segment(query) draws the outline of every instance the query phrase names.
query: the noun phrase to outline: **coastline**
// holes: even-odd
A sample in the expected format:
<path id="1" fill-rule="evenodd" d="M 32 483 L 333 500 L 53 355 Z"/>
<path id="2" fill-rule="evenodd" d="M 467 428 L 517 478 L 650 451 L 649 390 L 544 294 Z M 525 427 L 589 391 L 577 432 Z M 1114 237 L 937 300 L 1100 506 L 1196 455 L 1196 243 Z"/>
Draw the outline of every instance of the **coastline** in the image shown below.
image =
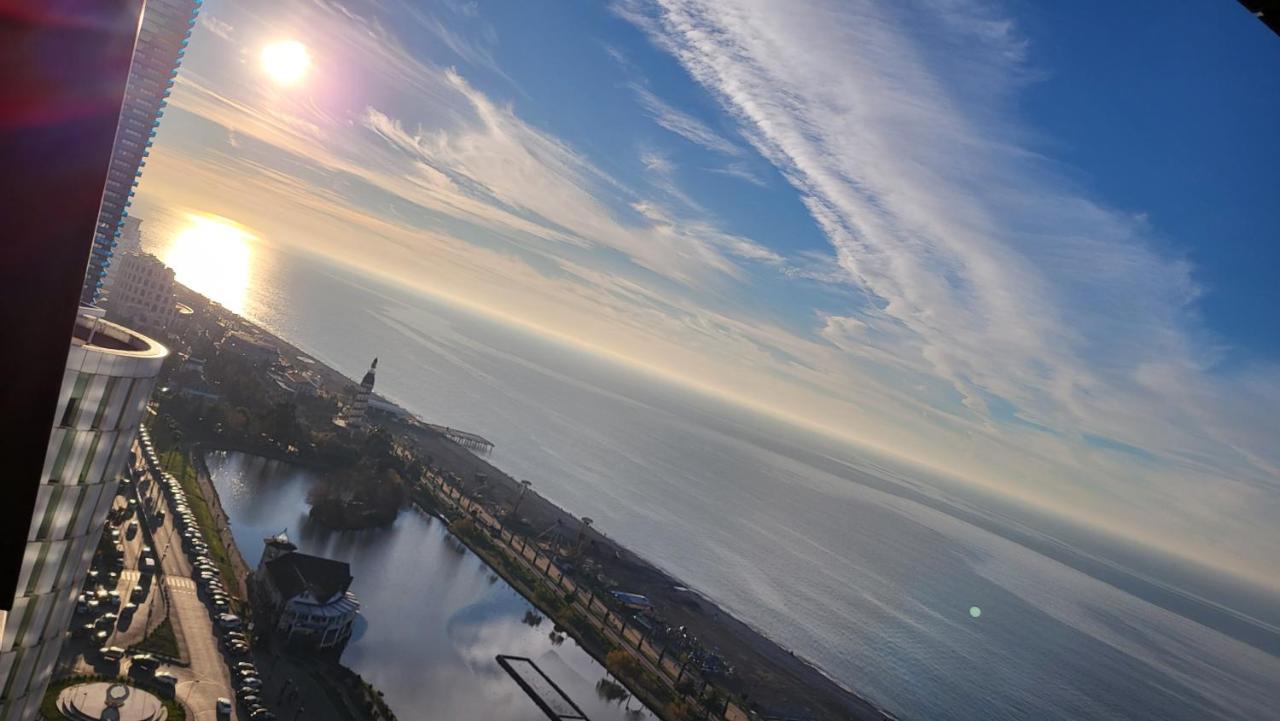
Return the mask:
<path id="1" fill-rule="evenodd" d="M 722 690 L 725 710 L 734 705 L 735 718 L 749 718 L 748 711 L 779 718 L 883 720 L 897 718 L 841 684 L 812 663 L 721 607 L 713 599 L 618 543 L 600 529 L 581 528 L 582 560 L 613 587 L 649 597 L 668 631 L 675 629 L 696 642 L 679 645 L 686 667 L 712 654 L 723 667 L 700 675 L 704 686 L 692 695 L 682 687 L 677 693 L 686 701 L 709 689 Z M 470 505 L 481 508 L 491 519 L 501 516 L 512 532 L 531 539 L 542 528 L 580 529 L 581 520 L 564 508 L 531 490 L 519 501 L 523 485 L 480 456 L 450 440 L 418 421 L 384 417 L 378 422 L 413 449 L 418 457 L 429 459 L 431 470 L 454 485 Z M 247 331 L 276 346 L 279 354 L 294 363 L 302 362 L 319 376 L 324 393 L 339 395 L 355 385 L 354 381 L 285 339 L 190 292 L 200 309 L 198 315 L 208 314 L 225 328 Z M 212 437 L 190 438 L 192 454 L 197 455 L 201 489 L 215 509 L 219 534 L 230 536 L 226 515 L 208 477 L 203 454 L 214 449 L 236 450 L 323 470 L 323 460 L 257 443 L 237 443 Z M 518 581 L 467 533 L 453 534 L 508 581 Z M 232 538 L 227 546 L 241 571 L 250 571 Z M 521 593 L 544 612 L 549 610 L 526 585 Z M 603 665 L 608 665 L 604 653 L 582 644 Z M 519 505 L 517 518 L 507 518 L 506 510 Z M 683 665 L 675 681 L 690 679 Z M 666 684 L 674 686 L 672 673 L 667 674 Z"/>

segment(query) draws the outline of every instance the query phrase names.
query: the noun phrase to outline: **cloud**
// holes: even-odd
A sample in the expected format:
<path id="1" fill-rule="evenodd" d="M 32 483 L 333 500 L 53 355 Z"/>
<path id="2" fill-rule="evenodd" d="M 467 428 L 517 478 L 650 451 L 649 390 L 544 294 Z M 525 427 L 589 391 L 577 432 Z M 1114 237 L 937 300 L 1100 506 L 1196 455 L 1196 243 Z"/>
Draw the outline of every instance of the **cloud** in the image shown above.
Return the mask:
<path id="1" fill-rule="evenodd" d="M 416 4 L 405 4 L 403 8 L 418 31 L 430 37 L 437 43 L 447 48 L 460 59 L 473 66 L 490 71 L 511 82 L 510 78 L 499 66 L 494 56 L 498 38 L 493 26 L 481 18 L 478 4 L 473 2 L 462 3 L 444 2 L 437 5 L 451 15 L 445 21 L 437 14 L 424 10 Z M 468 26 L 472 32 L 464 33 L 459 31 L 458 26 Z"/>
<path id="2" fill-rule="evenodd" d="M 225 22 L 206 12 L 201 14 L 200 19 L 200 25 L 214 35 L 224 40 L 234 42 L 234 29 L 230 24 Z"/>
<path id="3" fill-rule="evenodd" d="M 707 168 L 708 172 L 716 173 L 740 179 L 750 183 L 759 187 L 767 187 L 767 183 L 750 169 L 744 162 L 735 162 L 724 166 L 711 168 Z"/>
<path id="4" fill-rule="evenodd" d="M 642 105 L 659 125 L 695 144 L 712 151 L 735 157 L 741 156 L 744 152 L 741 147 L 726 139 L 695 117 L 673 107 L 642 86 L 633 84 L 633 89 Z"/>
<path id="5" fill-rule="evenodd" d="M 1273 398 L 1278 374 L 1263 368 L 1247 380 L 1216 372 L 1204 332 L 1188 309 L 1199 293 L 1188 263 L 1157 250 L 1159 241 L 1142 222 L 1085 196 L 1023 141 L 1033 135 L 1018 122 L 1010 98 L 1037 74 L 1024 66 L 1026 44 L 1013 25 L 979 4 L 951 3 L 947 13 L 914 17 L 867 3 L 658 0 L 621 3 L 615 8 L 667 51 L 739 122 L 742 135 L 793 185 L 838 258 L 839 268 L 865 296 L 864 311 L 826 320 L 822 336 L 905 377 L 925 372 L 953 389 L 976 428 L 1007 449 L 1002 461 L 1040 454 L 1057 468 L 1042 469 L 1035 486 L 1083 484 L 1125 496 L 1128 509 L 1157 500 L 1151 494 L 1186 491 L 1229 509 L 1258 487 L 1276 491 L 1280 449 L 1256 436 L 1255 422 L 1277 420 L 1274 406 L 1248 398 L 1262 387 Z M 1106 464 L 1107 450 L 1084 450 L 1086 433 L 1138 448 L 1160 459 L 1168 480 L 1152 487 L 1130 463 Z M 1058 437 L 998 422 L 989 404 L 997 397 L 1032 426 L 1055 429 Z M 1159 522 L 1167 535 L 1199 510 L 1178 506 Z M 644 100 L 653 113 L 671 117 L 655 98 Z M 1241 406 L 1255 409 L 1249 423 L 1236 421 Z M 1067 469 L 1087 472 L 1069 482 Z"/>
<path id="6" fill-rule="evenodd" d="M 200 67 L 184 72 L 173 97 L 174 106 L 225 127 L 241 142 L 249 136 L 329 172 L 348 175 L 437 215 L 489 230 L 495 237 L 538 253 L 614 251 L 637 269 L 689 286 L 705 287 L 717 277 L 742 277 L 742 265 L 772 255 L 739 234 L 720 233 L 717 222 L 678 188 L 667 172 L 657 188 L 666 200 L 625 184 L 599 169 L 571 145 L 524 121 L 509 104 L 498 102 L 473 86 L 457 69 L 432 64 L 411 54 L 384 26 L 347 7 L 294 2 L 281 7 L 280 16 L 307 27 L 316 46 L 324 48 L 309 92 L 284 96 L 247 77 L 217 78 L 214 68 Z M 668 200 L 684 207 L 680 213 L 661 206 Z"/>
<path id="7" fill-rule="evenodd" d="M 830 242 L 828 249 L 790 252 L 699 207 L 675 182 L 685 170 L 706 167 L 620 138 L 616 150 L 644 170 L 634 182 L 606 172 L 573 142 L 533 123 L 466 72 L 424 61 L 399 42 L 395 30 L 331 3 L 283 2 L 272 21 L 308 27 L 321 67 L 307 93 L 282 94 L 243 75 L 243 65 L 192 60 L 183 69 L 140 195 L 183 198 L 295 243 L 768 413 L 1063 512 L 1195 553 L 1216 553 L 1256 576 L 1275 569 L 1275 561 L 1246 558 L 1259 548 L 1280 559 L 1280 544 L 1268 524 L 1276 512 L 1277 453 L 1265 431 L 1275 426 L 1280 374 L 1268 366 L 1223 374 L 1189 311 L 1198 291 L 1187 263 L 1159 252 L 1148 223 L 1089 199 L 1036 154 L 1012 110 L 1015 91 L 1034 79 L 1015 27 L 980 10 L 916 22 L 844 2 L 768 5 L 664 0 L 618 7 L 682 64 L 737 125 L 733 141 L 637 85 L 637 98 L 661 126 L 715 153 L 724 164 L 698 180 L 755 177 L 748 165 L 757 152 L 778 170 Z M 225 155 L 208 150 L 209 137 L 236 139 Z M 255 30 L 247 15 L 226 15 L 239 29 Z M 1140 465 L 1126 445 L 1151 456 Z"/>

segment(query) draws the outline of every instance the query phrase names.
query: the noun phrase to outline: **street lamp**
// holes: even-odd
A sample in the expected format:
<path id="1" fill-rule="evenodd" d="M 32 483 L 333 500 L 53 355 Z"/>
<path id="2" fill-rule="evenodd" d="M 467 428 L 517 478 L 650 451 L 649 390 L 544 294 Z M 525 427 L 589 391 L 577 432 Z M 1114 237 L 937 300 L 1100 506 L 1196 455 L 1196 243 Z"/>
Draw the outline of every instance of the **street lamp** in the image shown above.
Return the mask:
<path id="1" fill-rule="evenodd" d="M 581 520 L 577 542 L 577 547 L 575 550 L 575 555 L 580 553 L 583 542 L 584 542 L 587 530 L 593 523 L 593 519 L 583 516 Z"/>

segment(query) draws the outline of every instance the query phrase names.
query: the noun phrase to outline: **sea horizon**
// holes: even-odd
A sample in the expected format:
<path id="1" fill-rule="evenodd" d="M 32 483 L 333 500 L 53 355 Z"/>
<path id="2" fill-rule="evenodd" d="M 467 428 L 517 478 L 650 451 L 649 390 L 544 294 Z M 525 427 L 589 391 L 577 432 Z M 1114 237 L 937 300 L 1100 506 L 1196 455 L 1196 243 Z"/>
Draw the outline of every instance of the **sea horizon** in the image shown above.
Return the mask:
<path id="1" fill-rule="evenodd" d="M 244 306 L 232 310 L 349 376 L 380 356 L 378 393 L 429 421 L 480 433 L 498 444 L 489 461 L 516 477 L 529 477 L 540 493 L 574 513 L 596 517 L 599 528 L 845 686 L 909 718 L 1013 718 L 1024 711 L 1035 682 L 1003 657 L 1019 640 L 1039 646 L 1032 656 L 1052 656 L 1098 642 L 1099 628 L 1069 640 L 1062 630 L 1063 610 L 1044 614 L 1038 594 L 1022 586 L 1017 567 L 1066 588 L 1087 579 L 1094 584 L 1074 600 L 1120 594 L 1126 615 L 1166 634 L 1174 627 L 1221 659 L 1237 661 L 1237 704 L 1260 711 L 1276 700 L 1242 661 L 1253 652 L 1280 673 L 1278 618 L 1266 616 L 1275 593 L 1220 569 L 1200 568 L 1107 537 L 943 478 L 928 478 L 838 444 L 838 438 L 800 437 L 808 430 L 709 398 L 692 399 L 679 386 L 657 387 L 655 379 L 609 367 L 608 359 L 561 354 L 553 343 L 487 319 L 300 250 L 258 241 Z M 1193 679 L 1134 670 L 1155 660 L 1139 634 L 1109 662 L 1159 689 L 1173 679 L 1208 717 L 1232 718 L 1231 702 Z M 898 533 L 909 550 L 899 559 L 883 557 L 866 542 L 852 544 L 854 560 L 838 557 L 844 545 L 826 540 L 854 519 L 888 536 Z M 1112 707 L 1082 680 L 1043 700 L 1065 712 L 1111 718 L 1141 717 Z M 696 518 L 732 502 L 704 484 L 717 474 L 739 475 L 748 499 L 731 510 L 745 518 L 700 529 Z M 934 545 L 965 568 L 939 567 L 938 581 L 914 590 L 910 575 L 893 576 L 924 561 L 912 556 Z M 627 447 L 602 429 L 629 414 L 643 420 L 635 443 Z M 139 213 L 161 221 L 145 227 L 146 246 L 165 258 L 164 213 Z M 1046 628 L 1028 620 L 1031 612 L 1051 616 L 1063 638 L 1026 640 Z M 786 510 L 780 487 L 806 497 L 790 521 L 764 512 Z M 773 476 L 754 478 L 731 456 L 748 453 Z M 878 642 L 889 644 L 877 653 L 839 649 Z M 515 389 L 548 387 L 552 397 L 534 397 Z M 1134 572 L 1139 561 L 1159 569 L 1160 577 Z M 1017 620 L 1000 618 L 1003 604 L 1018 607 Z M 813 533 L 797 532 L 798 518 L 814 520 Z M 958 692 L 974 682 L 990 687 L 985 693 Z M 785 587 L 774 580 L 773 569 L 784 569 Z M 896 531 L 882 518 L 885 513 L 902 523 Z M 991 645 L 992 624 L 1005 641 Z M 844 503 L 845 521 L 831 508 Z M 604 403 L 608 420 L 593 415 Z M 609 467 L 610 453 L 626 462 Z M 991 708 L 974 705 L 985 696 Z"/>

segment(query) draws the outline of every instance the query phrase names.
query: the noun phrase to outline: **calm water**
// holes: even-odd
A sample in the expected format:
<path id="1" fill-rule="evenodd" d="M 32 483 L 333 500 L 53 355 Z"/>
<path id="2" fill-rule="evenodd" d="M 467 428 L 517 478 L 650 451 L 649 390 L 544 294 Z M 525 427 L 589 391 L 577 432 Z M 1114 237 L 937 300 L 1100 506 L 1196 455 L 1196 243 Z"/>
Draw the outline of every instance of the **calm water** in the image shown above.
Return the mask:
<path id="1" fill-rule="evenodd" d="M 911 475 L 756 417 L 696 397 L 304 254 L 260 244 L 255 248 L 244 313 L 347 374 L 357 376 L 379 355 L 378 390 L 431 420 L 479 432 L 498 444 L 492 461 L 641 552 L 830 673 L 909 719 L 955 721 L 1002 719 L 1280 719 L 1279 602 L 1258 592 L 1230 587 L 1166 560 L 1148 558 L 936 480 Z M 402 585 L 457 584 L 456 577 L 388 578 L 399 604 L 417 601 Z M 149 243 L 164 255 L 164 221 L 153 223 Z M 390 658 L 401 660 L 433 651 L 411 645 Z M 403 531 L 370 545 L 401 543 Z M 271 523 L 296 526 L 287 516 Z"/>
<path id="2" fill-rule="evenodd" d="M 381 690 L 399 717 L 407 721 L 487 719 L 498 721 L 534 721 L 544 717 L 494 660 L 499 653 L 530 657 L 593 719 L 635 721 L 653 718 L 644 710 L 628 713 L 627 707 L 601 698 L 596 685 L 608 674 L 569 638 L 558 644 L 550 638 L 552 624 L 545 619 L 533 626 L 532 607 L 449 534 L 438 519 L 406 510 L 389 529 L 353 532 L 331 532 L 307 522 L 305 498 L 312 479 L 305 470 L 238 453 L 214 453 L 207 460 L 238 545 L 251 566 L 260 558 L 263 538 L 287 528 L 291 538 L 303 551 L 350 562 L 355 579 L 352 588 L 362 603 L 363 616 L 342 660 Z"/>

